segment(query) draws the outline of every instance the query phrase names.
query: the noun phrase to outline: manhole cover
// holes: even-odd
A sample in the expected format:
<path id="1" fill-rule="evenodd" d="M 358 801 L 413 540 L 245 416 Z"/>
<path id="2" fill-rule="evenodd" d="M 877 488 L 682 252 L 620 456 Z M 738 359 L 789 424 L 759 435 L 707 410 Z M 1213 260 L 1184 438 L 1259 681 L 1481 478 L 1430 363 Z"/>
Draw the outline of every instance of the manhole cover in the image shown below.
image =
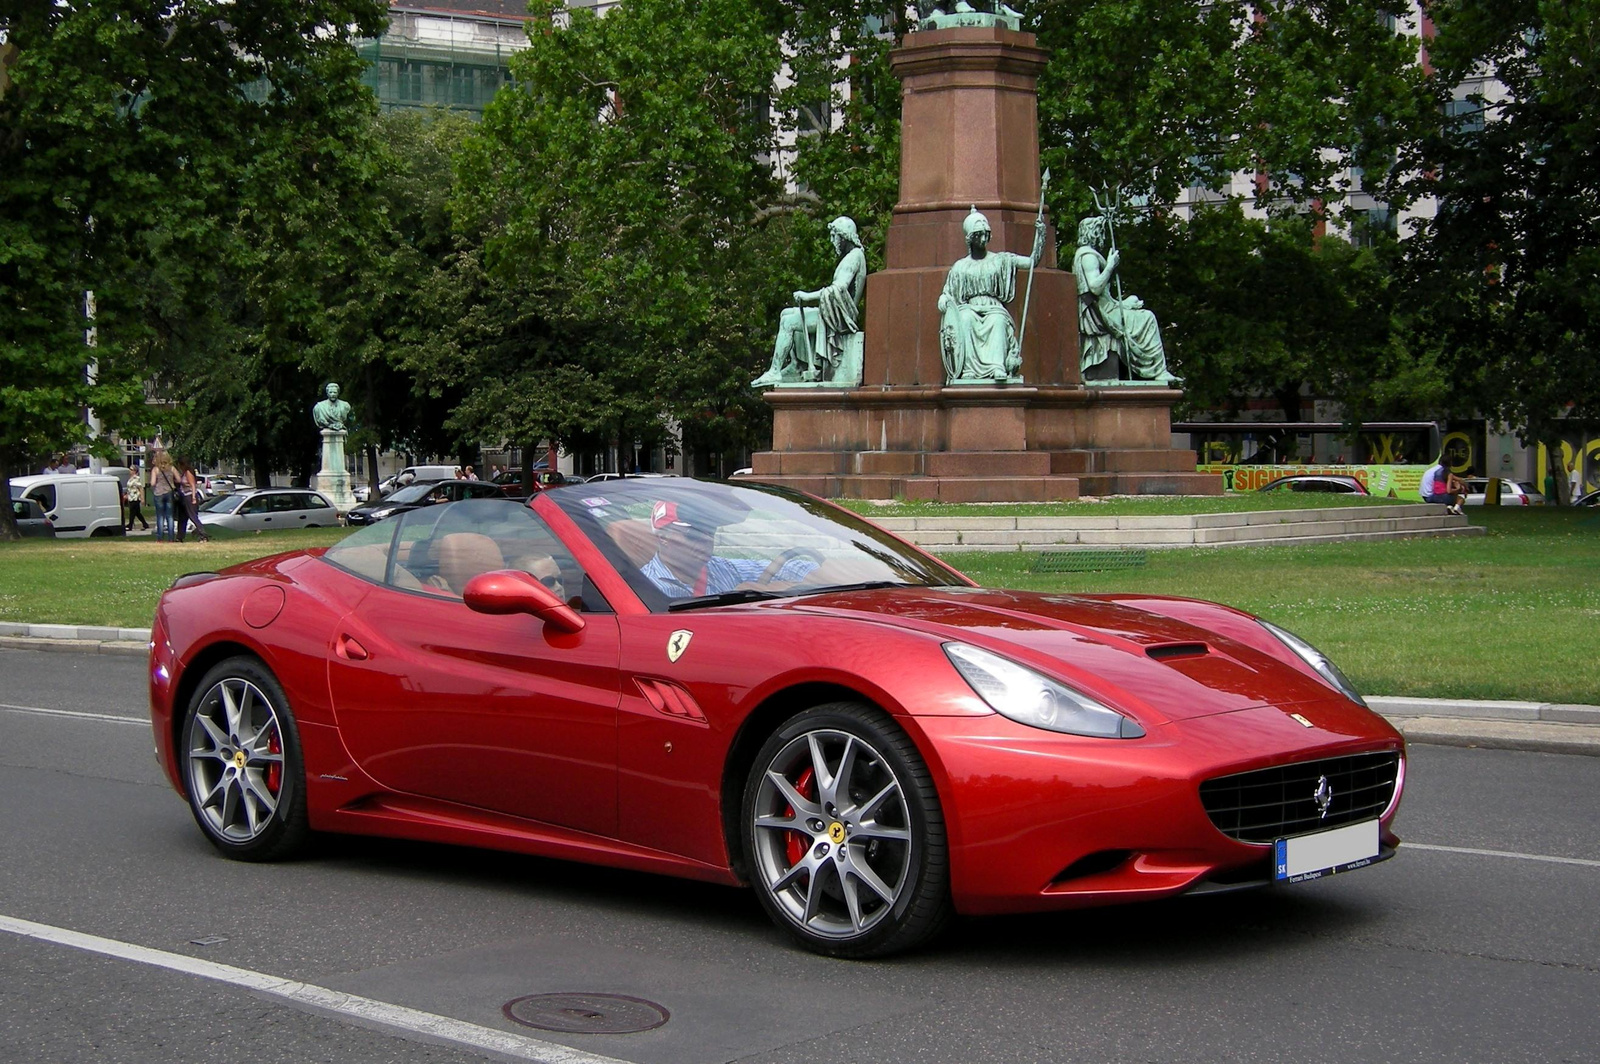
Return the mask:
<path id="1" fill-rule="evenodd" d="M 616 994 L 573 992 L 531 995 L 512 1000 L 503 1006 L 504 1015 L 513 1022 L 537 1029 L 565 1033 L 622 1034 L 640 1032 L 656 1028 L 668 1022 L 669 1014 L 664 1007 L 646 1000 Z"/>

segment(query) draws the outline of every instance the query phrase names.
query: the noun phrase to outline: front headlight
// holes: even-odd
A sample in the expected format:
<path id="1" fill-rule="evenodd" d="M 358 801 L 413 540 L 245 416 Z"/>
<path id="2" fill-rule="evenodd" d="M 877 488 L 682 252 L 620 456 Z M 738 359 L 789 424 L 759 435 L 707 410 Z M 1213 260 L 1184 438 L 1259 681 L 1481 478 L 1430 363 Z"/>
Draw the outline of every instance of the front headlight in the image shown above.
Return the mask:
<path id="1" fill-rule="evenodd" d="M 1309 665 L 1331 686 L 1353 701 L 1365 707 L 1370 708 L 1345 675 L 1322 653 L 1300 638 L 1264 620 L 1257 618 L 1260 624 Z"/>
<path id="2" fill-rule="evenodd" d="M 1062 733 L 1093 737 L 1118 738 L 1138 738 L 1146 734 L 1139 724 L 1095 700 L 1031 669 L 991 652 L 965 643 L 945 643 L 943 648 L 951 663 L 982 699 L 997 712 L 1021 724 Z"/>
<path id="3" fill-rule="evenodd" d="M 383 519 L 389 516 L 395 512 L 395 508 L 386 508 L 371 512 L 367 516 L 369 521 L 375 521 Z"/>

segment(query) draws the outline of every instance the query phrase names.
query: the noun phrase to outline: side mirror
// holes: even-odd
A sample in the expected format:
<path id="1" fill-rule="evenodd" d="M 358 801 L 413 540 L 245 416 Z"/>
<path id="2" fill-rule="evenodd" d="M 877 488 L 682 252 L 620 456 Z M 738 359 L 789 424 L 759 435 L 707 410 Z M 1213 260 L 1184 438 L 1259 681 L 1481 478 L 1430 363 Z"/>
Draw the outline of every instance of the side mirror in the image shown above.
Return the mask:
<path id="1" fill-rule="evenodd" d="M 477 612 L 496 615 L 523 613 L 535 616 L 561 632 L 576 633 L 586 626 L 582 617 L 531 574 L 518 570 L 499 570 L 484 573 L 472 578 L 464 588 L 463 599 L 468 607 Z"/>

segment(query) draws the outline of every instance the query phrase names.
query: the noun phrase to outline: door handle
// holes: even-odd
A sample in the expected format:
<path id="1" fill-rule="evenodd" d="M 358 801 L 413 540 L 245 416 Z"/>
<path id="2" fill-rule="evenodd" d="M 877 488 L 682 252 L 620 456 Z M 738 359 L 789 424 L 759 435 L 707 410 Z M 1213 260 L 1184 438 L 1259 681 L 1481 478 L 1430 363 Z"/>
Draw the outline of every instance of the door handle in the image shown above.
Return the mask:
<path id="1" fill-rule="evenodd" d="M 356 640 L 348 635 L 340 634 L 336 644 L 336 653 L 347 660 L 358 661 L 368 660 L 370 656 L 367 650 Z"/>

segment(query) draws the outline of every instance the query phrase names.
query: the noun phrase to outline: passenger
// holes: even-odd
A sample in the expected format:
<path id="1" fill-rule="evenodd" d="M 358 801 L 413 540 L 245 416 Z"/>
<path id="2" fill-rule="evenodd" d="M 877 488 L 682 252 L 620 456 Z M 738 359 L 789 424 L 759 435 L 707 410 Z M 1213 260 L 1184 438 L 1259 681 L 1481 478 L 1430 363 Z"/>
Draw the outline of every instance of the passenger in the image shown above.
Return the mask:
<path id="1" fill-rule="evenodd" d="M 651 525 L 656 539 L 656 554 L 639 568 L 663 594 L 674 599 L 726 593 L 760 579 L 769 567 L 770 560 L 727 558 L 713 555 L 717 529 L 728 522 L 685 503 L 658 501 L 652 505 Z M 796 582 L 818 566 L 811 558 L 793 558 L 769 579 L 776 581 Z"/>

